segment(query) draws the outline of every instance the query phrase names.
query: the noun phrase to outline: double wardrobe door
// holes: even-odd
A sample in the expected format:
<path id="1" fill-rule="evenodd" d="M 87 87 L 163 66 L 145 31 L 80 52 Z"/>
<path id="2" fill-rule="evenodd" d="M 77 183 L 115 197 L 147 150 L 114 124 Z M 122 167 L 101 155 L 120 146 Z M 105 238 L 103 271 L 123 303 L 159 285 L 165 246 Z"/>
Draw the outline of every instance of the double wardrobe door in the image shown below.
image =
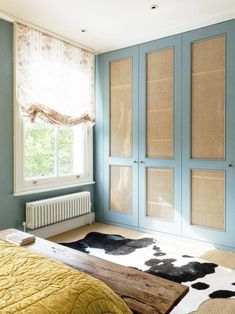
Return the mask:
<path id="1" fill-rule="evenodd" d="M 103 132 L 104 148 L 104 185 L 103 220 L 140 228 L 177 234 L 224 245 L 235 247 L 235 229 L 232 225 L 235 221 L 235 74 L 235 22 L 231 21 L 178 35 L 173 36 L 109 53 L 103 55 L 103 71 L 104 128 Z"/>
<path id="2" fill-rule="evenodd" d="M 140 227 L 164 231 L 169 229 L 174 233 L 179 233 L 181 229 L 180 213 L 181 207 L 181 153 L 180 114 L 181 46 L 181 36 L 175 36 L 168 39 L 164 39 L 160 41 L 106 54 L 104 58 L 104 187 L 104 218 L 110 221 Z M 140 73 L 146 73 L 146 76 L 141 76 Z"/>

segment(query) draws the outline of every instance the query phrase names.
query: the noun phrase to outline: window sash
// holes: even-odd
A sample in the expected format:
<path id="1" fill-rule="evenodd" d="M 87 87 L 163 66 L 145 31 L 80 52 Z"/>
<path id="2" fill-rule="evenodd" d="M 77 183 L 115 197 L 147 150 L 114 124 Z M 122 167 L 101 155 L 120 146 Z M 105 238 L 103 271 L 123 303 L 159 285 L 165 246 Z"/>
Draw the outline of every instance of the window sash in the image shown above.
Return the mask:
<path id="1" fill-rule="evenodd" d="M 85 185 L 94 184 L 93 177 L 93 129 L 91 126 L 87 126 L 86 139 L 86 147 L 85 151 L 86 155 L 86 168 L 85 174 L 78 177 L 75 175 L 70 175 L 58 177 L 50 178 L 40 178 L 36 180 L 25 180 L 23 171 L 24 167 L 24 121 L 18 107 L 16 103 L 14 105 L 14 192 L 14 196 L 31 194 L 49 191 L 74 187 Z"/>

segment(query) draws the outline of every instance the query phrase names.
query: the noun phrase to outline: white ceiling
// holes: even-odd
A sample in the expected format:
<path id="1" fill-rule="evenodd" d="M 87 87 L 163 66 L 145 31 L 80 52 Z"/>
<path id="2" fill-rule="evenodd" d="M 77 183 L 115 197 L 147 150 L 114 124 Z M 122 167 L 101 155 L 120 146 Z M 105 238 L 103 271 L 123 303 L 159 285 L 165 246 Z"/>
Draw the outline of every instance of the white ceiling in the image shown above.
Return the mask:
<path id="1" fill-rule="evenodd" d="M 196 28 L 235 18 L 235 0 L 125 0 L 18 0 L 0 0 L 0 10 L 11 15 L 68 38 L 93 49 L 97 52 L 104 52 L 136 44 Z M 150 4 L 159 4 L 159 10 L 150 10 Z M 80 30 L 85 29 L 88 31 L 83 34 Z"/>

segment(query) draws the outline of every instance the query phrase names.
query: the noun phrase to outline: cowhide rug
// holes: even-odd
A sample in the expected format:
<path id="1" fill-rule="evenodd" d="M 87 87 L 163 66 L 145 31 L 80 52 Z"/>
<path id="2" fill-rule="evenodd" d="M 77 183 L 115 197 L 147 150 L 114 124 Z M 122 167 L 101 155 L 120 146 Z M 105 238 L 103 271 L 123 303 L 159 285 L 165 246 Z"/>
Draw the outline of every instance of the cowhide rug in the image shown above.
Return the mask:
<path id="1" fill-rule="evenodd" d="M 60 243 L 63 245 L 107 260 L 127 266 L 136 268 L 154 275 L 186 285 L 190 287 L 190 291 L 186 296 L 175 308 L 171 313 L 178 314 L 185 314 L 196 310 L 202 302 L 208 299 L 219 298 L 231 298 L 235 297 L 235 271 L 204 260 L 187 255 L 178 255 L 164 250 L 155 239 L 146 237 L 138 239 L 129 239 L 119 235 L 109 234 L 104 234 L 96 232 L 90 232 L 84 239 L 70 243 Z"/>

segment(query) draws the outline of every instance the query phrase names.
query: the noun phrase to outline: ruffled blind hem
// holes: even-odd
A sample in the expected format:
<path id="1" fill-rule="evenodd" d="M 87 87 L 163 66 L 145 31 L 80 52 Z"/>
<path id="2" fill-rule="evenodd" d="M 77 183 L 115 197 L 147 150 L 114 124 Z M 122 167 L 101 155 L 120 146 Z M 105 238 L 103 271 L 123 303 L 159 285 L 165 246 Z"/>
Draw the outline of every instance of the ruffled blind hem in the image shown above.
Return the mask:
<path id="1" fill-rule="evenodd" d="M 47 123 L 51 124 L 55 126 L 75 126 L 81 124 L 87 124 L 94 125 L 95 121 L 94 116 L 90 113 L 85 113 L 80 116 L 76 116 L 76 117 L 66 115 L 59 112 L 50 108 L 48 106 L 36 103 L 32 103 L 26 106 L 20 106 L 24 117 L 29 118 L 32 123 L 35 122 L 35 119 L 38 118 Z"/>

